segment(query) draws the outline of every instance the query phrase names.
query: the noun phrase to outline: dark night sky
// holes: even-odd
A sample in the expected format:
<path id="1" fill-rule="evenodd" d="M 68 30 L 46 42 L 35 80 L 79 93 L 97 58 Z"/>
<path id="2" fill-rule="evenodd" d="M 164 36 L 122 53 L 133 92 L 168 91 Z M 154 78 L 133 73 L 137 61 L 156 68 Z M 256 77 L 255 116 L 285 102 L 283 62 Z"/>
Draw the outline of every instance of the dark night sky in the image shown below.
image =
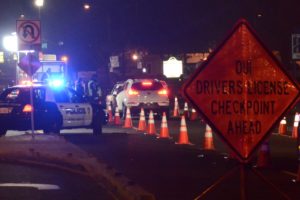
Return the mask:
<path id="1" fill-rule="evenodd" d="M 48 43 L 48 51 L 52 53 L 66 54 L 70 56 L 71 63 L 78 68 L 101 65 L 108 63 L 104 58 L 112 52 L 116 52 L 128 48 L 144 48 L 153 53 L 177 53 L 207 51 L 208 48 L 213 48 L 223 40 L 240 17 L 246 18 L 269 48 L 279 50 L 287 59 L 290 51 L 290 35 L 300 28 L 300 2 L 296 0 L 182 0 L 89 0 L 85 1 L 77 0 L 45 0 L 45 4 L 41 11 L 42 33 L 42 39 Z M 38 19 L 38 10 L 33 4 L 33 0 L 0 0 L 0 36 L 15 31 L 16 20 L 23 13 L 27 19 Z M 90 3 L 91 10 L 87 12 L 82 9 L 85 2 Z M 61 40 L 64 45 L 58 45 Z M 257 14 L 262 14 L 261 18 Z"/>

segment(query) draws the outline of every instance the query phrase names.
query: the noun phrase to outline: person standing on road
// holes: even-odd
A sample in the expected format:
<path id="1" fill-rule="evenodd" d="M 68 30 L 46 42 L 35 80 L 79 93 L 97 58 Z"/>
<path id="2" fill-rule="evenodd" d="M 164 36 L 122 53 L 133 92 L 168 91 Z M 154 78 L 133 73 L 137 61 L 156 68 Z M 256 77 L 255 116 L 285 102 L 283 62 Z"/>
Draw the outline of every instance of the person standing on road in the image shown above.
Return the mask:
<path id="1" fill-rule="evenodd" d="M 96 75 L 94 74 L 91 79 L 88 83 L 88 95 L 91 101 L 98 102 L 99 104 L 100 99 L 102 94 L 101 89 L 98 84 Z"/>
<path id="2" fill-rule="evenodd" d="M 52 73 L 50 68 L 48 68 L 46 72 L 42 75 L 41 80 L 42 82 L 46 82 L 46 83 L 50 81 L 51 79 L 51 75 Z"/>
<path id="3" fill-rule="evenodd" d="M 85 90 L 84 85 L 82 78 L 79 78 L 76 83 L 75 88 L 76 91 L 82 96 L 86 95 L 85 94 Z"/>

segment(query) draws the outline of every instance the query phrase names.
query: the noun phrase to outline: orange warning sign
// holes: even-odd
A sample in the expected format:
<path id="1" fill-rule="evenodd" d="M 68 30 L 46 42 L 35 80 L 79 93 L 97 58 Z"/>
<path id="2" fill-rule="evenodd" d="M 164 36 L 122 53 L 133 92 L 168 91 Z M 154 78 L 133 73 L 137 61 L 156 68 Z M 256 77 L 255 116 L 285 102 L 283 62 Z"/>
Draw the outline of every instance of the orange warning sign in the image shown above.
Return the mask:
<path id="1" fill-rule="evenodd" d="M 193 75 L 183 86 L 183 91 L 184 95 L 198 110 L 211 126 L 237 154 L 242 161 L 248 161 L 250 156 L 253 152 L 264 140 L 270 132 L 297 98 L 299 94 L 299 89 L 297 85 L 282 68 L 274 56 L 265 47 L 245 20 L 240 20 L 226 40 L 221 45 Z"/>

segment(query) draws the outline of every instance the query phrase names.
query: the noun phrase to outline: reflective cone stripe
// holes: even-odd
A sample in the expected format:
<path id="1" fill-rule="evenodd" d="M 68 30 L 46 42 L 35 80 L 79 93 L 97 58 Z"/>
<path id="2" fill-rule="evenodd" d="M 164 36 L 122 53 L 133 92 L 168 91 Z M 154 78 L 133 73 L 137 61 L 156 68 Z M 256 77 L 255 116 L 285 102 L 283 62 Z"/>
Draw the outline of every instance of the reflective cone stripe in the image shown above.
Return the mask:
<path id="1" fill-rule="evenodd" d="M 184 107 L 184 116 L 187 118 L 189 118 L 189 113 L 188 106 L 187 102 L 185 102 Z"/>
<path id="2" fill-rule="evenodd" d="M 154 120 L 153 113 L 151 110 L 149 116 L 148 125 L 147 134 L 150 135 L 155 135 L 156 133 L 155 124 Z"/>
<path id="3" fill-rule="evenodd" d="M 286 135 L 287 131 L 287 125 L 286 127 L 287 122 L 286 121 L 286 117 L 284 117 L 280 122 L 279 128 L 278 129 L 278 133 L 281 135 Z"/>
<path id="4" fill-rule="evenodd" d="M 179 109 L 177 97 L 175 97 L 174 106 L 173 117 L 179 117 Z"/>
<path id="5" fill-rule="evenodd" d="M 190 119 L 191 120 L 193 121 L 197 119 L 197 113 L 195 109 L 193 107 L 192 109 Z"/>
<path id="6" fill-rule="evenodd" d="M 292 138 L 297 138 L 297 131 L 299 123 L 299 116 L 298 112 L 296 112 L 294 120 L 294 123 L 292 133 Z"/>
<path id="7" fill-rule="evenodd" d="M 184 114 L 181 118 L 180 130 L 178 142 L 175 144 L 192 144 L 189 142 L 187 129 L 186 122 Z"/>
<path id="8" fill-rule="evenodd" d="M 160 133 L 159 138 L 170 138 L 169 133 L 168 127 L 167 123 L 166 114 L 164 111 L 163 114 L 161 125 Z"/>
<path id="9" fill-rule="evenodd" d="M 108 117 L 109 115 L 108 122 L 110 123 L 114 122 L 113 117 L 111 105 L 108 105 Z"/>
<path id="10" fill-rule="evenodd" d="M 117 125 L 121 125 L 120 115 L 119 112 L 118 107 L 116 107 L 115 111 L 114 124 Z"/>
<path id="11" fill-rule="evenodd" d="M 204 140 L 204 149 L 207 150 L 212 150 L 216 149 L 214 147 L 213 139 L 212 130 L 211 128 L 207 123 L 206 128 Z"/>
<path id="12" fill-rule="evenodd" d="M 296 140 L 297 136 L 298 122 L 294 122 L 292 133 L 292 138 L 295 138 Z"/>
<path id="13" fill-rule="evenodd" d="M 132 128 L 132 123 L 130 111 L 129 107 L 127 107 L 126 114 L 125 122 L 123 127 L 126 128 Z"/>
<path id="14" fill-rule="evenodd" d="M 145 109 L 141 108 L 140 117 L 138 126 L 138 130 L 141 131 L 146 131 L 147 130 L 145 116 L 144 110 Z"/>
<path id="15" fill-rule="evenodd" d="M 270 157 L 269 142 L 265 141 L 262 145 L 258 154 L 257 163 L 257 165 L 256 166 L 260 168 L 265 168 L 270 166 L 271 161 Z"/>

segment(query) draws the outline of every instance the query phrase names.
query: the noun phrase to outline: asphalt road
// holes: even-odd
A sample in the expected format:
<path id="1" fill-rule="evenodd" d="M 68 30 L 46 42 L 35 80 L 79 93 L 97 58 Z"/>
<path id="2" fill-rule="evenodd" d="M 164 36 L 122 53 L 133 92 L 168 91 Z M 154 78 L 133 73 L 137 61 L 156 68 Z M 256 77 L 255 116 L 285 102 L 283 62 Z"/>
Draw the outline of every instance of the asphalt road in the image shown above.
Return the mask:
<path id="1" fill-rule="evenodd" d="M 179 127 L 180 121 L 171 119 L 168 123 L 172 139 L 158 139 L 152 136 L 148 136 L 131 129 L 122 129 L 121 127 L 107 126 L 104 129 L 104 134 L 98 138 L 88 133 L 69 133 L 63 134 L 66 139 L 110 165 L 117 170 L 123 175 L 132 180 L 133 183 L 138 184 L 148 191 L 154 194 L 157 200 L 184 200 L 195 199 L 209 187 L 226 174 L 231 172 L 227 179 L 222 180 L 220 184 L 212 192 L 208 192 L 202 199 L 242 199 L 241 194 L 245 194 L 248 199 L 300 199 L 300 184 L 293 182 L 298 169 L 296 141 L 288 137 L 273 135 L 270 140 L 271 161 L 271 166 L 266 169 L 255 168 L 256 162 L 255 156 L 245 170 L 240 169 L 237 160 L 228 158 L 229 152 L 227 147 L 214 134 L 214 140 L 215 150 L 204 150 L 202 146 L 204 140 L 205 124 L 198 121 L 187 123 L 189 138 L 194 145 L 176 145 L 175 143 L 178 139 Z M 157 131 L 159 132 L 160 123 L 156 123 Z M 274 184 L 279 191 L 269 186 Z M 264 183 L 265 178 L 268 180 L 269 184 Z M 245 177 L 242 182 L 240 182 L 241 177 Z M 133 122 L 137 126 L 137 120 Z M 241 187 L 244 183 L 245 187 Z"/>
<path id="2" fill-rule="evenodd" d="M 4 200 L 72 200 L 109 200 L 113 199 L 109 192 L 99 186 L 98 184 L 87 177 L 51 168 L 32 166 L 21 164 L 23 165 L 8 163 L 4 163 L 3 160 L 0 164 L 0 199 Z"/>
<path id="3" fill-rule="evenodd" d="M 154 194 L 157 200 L 185 200 L 196 199 L 208 188 L 220 180 L 220 184 L 216 186 L 213 190 L 205 194 L 201 199 L 270 199 L 274 200 L 279 199 L 300 199 L 300 184 L 293 182 L 295 178 L 298 168 L 296 140 L 286 136 L 272 135 L 269 148 L 271 155 L 271 166 L 265 169 L 252 167 L 257 164 L 255 155 L 249 165 L 241 169 L 239 163 L 236 159 L 229 158 L 229 151 L 225 144 L 219 140 L 217 136 L 213 133 L 214 144 L 215 150 L 204 150 L 203 147 L 205 128 L 205 124 L 198 120 L 192 122 L 187 120 L 187 125 L 189 140 L 194 145 L 177 145 L 180 124 L 180 120 L 169 120 L 168 125 L 171 139 L 158 139 L 154 136 L 149 136 L 137 131 L 134 129 L 125 129 L 120 126 L 105 126 L 103 136 L 93 136 L 91 130 L 85 129 L 63 130 L 62 135 L 66 139 L 109 165 L 118 171 L 119 176 L 125 176 L 131 180 L 131 184 L 138 184 L 146 190 Z M 159 133 L 160 123 L 157 119 L 155 122 L 157 133 Z M 23 133 L 16 132 L 10 132 L 7 137 Z M 137 126 L 138 120 L 133 120 L 135 126 Z M 272 183 L 279 191 L 271 187 Z M 221 180 L 226 174 L 228 177 Z M 269 184 L 264 183 L 265 178 Z M 245 198 L 240 194 L 245 194 Z"/>

